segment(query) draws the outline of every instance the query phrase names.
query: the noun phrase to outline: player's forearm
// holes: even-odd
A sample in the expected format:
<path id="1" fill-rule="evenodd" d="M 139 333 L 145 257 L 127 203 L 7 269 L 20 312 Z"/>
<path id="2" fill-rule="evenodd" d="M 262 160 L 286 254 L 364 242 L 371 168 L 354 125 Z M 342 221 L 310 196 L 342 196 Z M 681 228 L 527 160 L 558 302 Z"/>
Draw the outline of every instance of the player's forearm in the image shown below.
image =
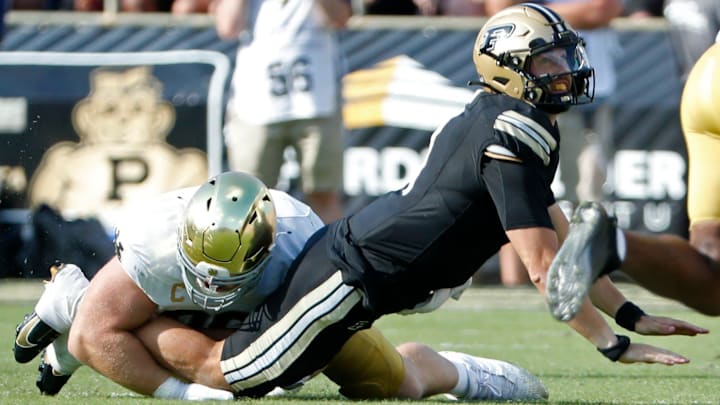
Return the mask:
<path id="1" fill-rule="evenodd" d="M 158 362 L 175 374 L 193 382 L 219 389 L 230 390 L 220 367 L 220 360 L 223 342 L 212 339 L 198 331 L 190 328 L 173 319 L 163 316 L 159 316 L 134 332 Z"/>
<path id="2" fill-rule="evenodd" d="M 628 300 L 607 276 L 605 276 L 598 279 L 591 288 L 589 294 L 590 299 L 596 307 L 609 316 L 614 317 L 618 309 Z"/>
<path id="3" fill-rule="evenodd" d="M 132 333 L 125 331 L 111 331 L 99 333 L 95 331 L 82 330 L 77 327 L 70 330 L 69 348 L 71 352 L 77 359 L 113 381 L 131 390 L 141 394 L 151 396 L 158 387 L 171 376 L 170 372 L 159 366 L 141 343 Z"/>
<path id="4" fill-rule="evenodd" d="M 586 298 L 581 310 L 568 324 L 572 328 L 578 333 L 593 344 L 597 348 L 603 349 L 614 346 L 617 342 L 617 337 L 613 331 L 598 312 L 588 298 Z M 533 283 L 542 295 L 546 298 L 546 291 L 545 276 L 533 277 L 531 272 L 530 272 Z"/>
<path id="5" fill-rule="evenodd" d="M 568 324 L 572 328 L 578 333 L 589 341 L 597 348 L 603 349 L 614 346 L 617 342 L 617 338 L 614 332 L 610 327 L 605 320 L 595 308 L 587 297 L 580 311 Z"/>

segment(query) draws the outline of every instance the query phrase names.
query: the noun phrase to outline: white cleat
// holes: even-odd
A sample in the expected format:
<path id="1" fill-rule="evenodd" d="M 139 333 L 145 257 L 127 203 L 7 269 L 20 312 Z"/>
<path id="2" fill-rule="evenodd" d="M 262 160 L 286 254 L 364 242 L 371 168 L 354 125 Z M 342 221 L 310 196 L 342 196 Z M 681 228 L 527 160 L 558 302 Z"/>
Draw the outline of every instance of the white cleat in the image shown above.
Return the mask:
<path id="1" fill-rule="evenodd" d="M 591 286 L 601 275 L 610 273 L 621 265 L 617 253 L 616 235 L 617 231 L 614 219 L 609 216 L 599 203 L 587 202 L 579 205 L 576 209 L 571 220 L 568 235 L 552 262 L 547 274 L 546 286 L 547 298 L 550 311 L 555 318 L 561 321 L 569 321 L 578 313 Z"/>
<path id="2" fill-rule="evenodd" d="M 439 353 L 454 364 L 465 368 L 469 379 L 467 393 L 458 396 L 446 394 L 449 399 L 457 400 L 529 401 L 546 400 L 549 395 L 545 386 L 537 377 L 525 369 L 503 361 L 472 356 L 467 354 L 456 352 L 444 351 Z"/>

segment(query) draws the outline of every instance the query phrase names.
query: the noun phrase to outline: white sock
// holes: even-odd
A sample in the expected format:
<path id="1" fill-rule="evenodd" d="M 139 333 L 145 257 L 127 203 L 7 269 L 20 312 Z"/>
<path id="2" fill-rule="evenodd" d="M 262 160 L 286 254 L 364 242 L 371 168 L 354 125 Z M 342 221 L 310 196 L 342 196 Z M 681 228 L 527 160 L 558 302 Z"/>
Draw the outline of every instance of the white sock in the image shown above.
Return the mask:
<path id="1" fill-rule="evenodd" d="M 153 397 L 165 399 L 194 400 L 200 401 L 207 400 L 233 400 L 234 396 L 231 392 L 212 388 L 199 384 L 193 383 L 189 384 L 181 381 L 171 376 L 161 384 L 153 393 Z"/>
<path id="2" fill-rule="evenodd" d="M 620 228 L 616 228 L 616 232 L 617 252 L 618 256 L 621 262 L 623 262 L 626 256 L 627 250 L 626 241 L 624 233 Z"/>
<path id="3" fill-rule="evenodd" d="M 64 375 L 70 375 L 76 371 L 82 364 L 70 353 L 67 347 L 68 334 L 62 334 L 51 344 L 47 347 L 45 357 L 46 362 L 50 364 L 55 372 Z"/>
<path id="4" fill-rule="evenodd" d="M 458 379 L 457 383 L 454 388 L 451 389 L 450 394 L 460 398 L 464 397 L 467 393 L 468 389 L 468 383 L 469 377 L 466 369 L 462 364 L 457 364 L 451 360 L 447 359 L 455 366 L 458 374 Z"/>
<path id="5" fill-rule="evenodd" d="M 68 332 L 81 301 L 87 288 L 89 281 L 78 266 L 71 264 L 67 264 L 56 276 L 52 283 L 45 284 L 45 289 L 35 307 L 35 311 L 42 321 L 46 323 L 55 330 L 62 334 Z"/>

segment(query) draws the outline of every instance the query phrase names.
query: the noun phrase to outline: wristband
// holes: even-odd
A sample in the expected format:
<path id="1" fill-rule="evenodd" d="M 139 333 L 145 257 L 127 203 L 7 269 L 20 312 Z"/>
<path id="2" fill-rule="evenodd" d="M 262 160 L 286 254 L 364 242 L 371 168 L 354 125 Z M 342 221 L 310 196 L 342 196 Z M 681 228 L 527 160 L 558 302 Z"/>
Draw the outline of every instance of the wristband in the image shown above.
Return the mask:
<path id="1" fill-rule="evenodd" d="M 616 362 L 625 352 L 628 348 L 631 342 L 629 337 L 622 335 L 616 335 L 618 341 L 615 345 L 608 348 L 604 349 L 597 348 L 597 350 L 610 360 Z"/>
<path id="2" fill-rule="evenodd" d="M 642 316 L 647 314 L 640 308 L 630 301 L 626 301 L 617 311 L 615 315 L 615 320 L 618 325 L 626 329 L 631 331 L 635 331 L 635 326 Z"/>

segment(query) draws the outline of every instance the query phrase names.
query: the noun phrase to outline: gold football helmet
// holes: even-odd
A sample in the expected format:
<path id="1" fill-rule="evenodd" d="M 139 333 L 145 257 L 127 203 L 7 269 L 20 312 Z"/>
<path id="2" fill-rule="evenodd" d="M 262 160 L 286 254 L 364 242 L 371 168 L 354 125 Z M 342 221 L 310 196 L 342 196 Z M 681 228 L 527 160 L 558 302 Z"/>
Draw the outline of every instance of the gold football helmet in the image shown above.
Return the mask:
<path id="1" fill-rule="evenodd" d="M 524 3 L 506 8 L 489 19 L 479 32 L 474 45 L 473 60 L 480 78 L 480 84 L 500 93 L 504 93 L 512 97 L 525 100 L 550 113 L 557 113 L 565 111 L 572 105 L 590 103 L 594 95 L 594 82 L 593 71 L 587 58 L 582 40 L 572 28 L 557 14 L 549 8 L 536 4 Z M 530 67 L 532 60 L 558 48 L 562 49 L 567 67 L 563 73 L 532 75 Z M 563 77 L 570 77 L 569 86 L 553 86 L 553 82 Z"/>
<path id="2" fill-rule="evenodd" d="M 220 310 L 230 305 L 239 297 L 254 287 L 260 279 L 274 243 L 276 226 L 276 212 L 268 189 L 260 180 L 248 174 L 237 172 L 226 172 L 215 177 L 199 187 L 189 201 L 179 228 L 178 249 L 178 259 L 181 264 L 184 284 L 193 302 L 205 309 Z"/>

